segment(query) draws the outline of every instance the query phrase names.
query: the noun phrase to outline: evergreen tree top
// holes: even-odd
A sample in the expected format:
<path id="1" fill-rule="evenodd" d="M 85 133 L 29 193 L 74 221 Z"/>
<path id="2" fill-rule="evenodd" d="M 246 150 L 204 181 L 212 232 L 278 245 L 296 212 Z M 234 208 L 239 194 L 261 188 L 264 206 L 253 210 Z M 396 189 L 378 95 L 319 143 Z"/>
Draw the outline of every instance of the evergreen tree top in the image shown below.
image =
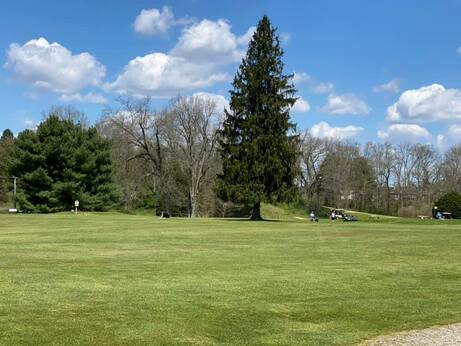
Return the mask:
<path id="1" fill-rule="evenodd" d="M 252 219 L 260 219 L 260 201 L 284 200 L 291 192 L 296 171 L 296 140 L 293 136 L 294 125 L 290 121 L 290 109 L 296 100 L 292 76 L 284 74 L 283 51 L 275 29 L 271 24 L 268 17 L 264 16 L 259 22 L 256 30 L 249 44 L 247 52 L 239 67 L 232 84 L 233 88 L 230 92 L 230 111 L 226 111 L 226 117 L 220 134 L 220 150 L 224 172 L 219 176 L 218 189 L 219 195 L 226 200 L 253 204 Z"/>
<path id="2" fill-rule="evenodd" d="M 292 82 L 292 75 L 287 75 L 283 74 L 284 66 L 282 59 L 284 52 L 280 45 L 279 37 L 275 34 L 277 29 L 272 26 L 268 17 L 264 16 L 259 22 L 256 30 L 249 44 L 247 52 L 241 63 L 232 83 L 234 89 L 230 91 L 231 96 L 230 107 L 234 114 L 244 116 L 260 114 L 264 113 L 266 116 L 277 113 L 283 113 L 287 121 L 289 117 L 289 110 L 297 100 L 294 96 L 296 91 Z"/>

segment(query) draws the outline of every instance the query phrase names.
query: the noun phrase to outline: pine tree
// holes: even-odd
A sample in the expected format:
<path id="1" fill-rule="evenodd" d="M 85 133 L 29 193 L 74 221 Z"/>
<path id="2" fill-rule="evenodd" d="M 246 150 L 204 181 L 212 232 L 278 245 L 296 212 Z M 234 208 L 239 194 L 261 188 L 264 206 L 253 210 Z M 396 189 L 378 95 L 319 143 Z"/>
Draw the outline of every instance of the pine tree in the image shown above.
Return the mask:
<path id="1" fill-rule="evenodd" d="M 15 148 L 9 174 L 19 177 L 20 191 L 18 198 L 20 207 L 39 212 L 52 212 L 70 210 L 73 206 L 76 199 L 80 200 L 80 207 L 87 210 L 104 210 L 110 208 L 115 200 L 112 178 L 110 151 L 110 142 L 100 137 L 95 128 L 85 128 L 79 123 L 63 119 L 55 115 L 51 115 L 39 125 L 36 131 L 26 130 L 20 133 L 15 143 Z"/>
<path id="2" fill-rule="evenodd" d="M 283 51 L 276 33 L 276 29 L 272 27 L 268 17 L 264 16 L 258 25 L 245 56 L 233 81 L 233 88 L 230 92 L 230 112 L 226 110 L 224 123 L 220 135 L 220 150 L 223 166 L 223 172 L 218 178 L 217 190 L 220 197 L 225 200 L 253 205 L 251 220 L 261 220 L 260 205 L 263 201 L 283 201 L 292 189 L 296 171 L 296 162 L 297 152 L 295 148 L 297 137 L 293 135 L 296 126 L 290 122 L 289 112 L 296 100 L 294 96 L 295 90 L 291 80 L 293 75 L 284 75 L 283 71 L 284 65 L 282 61 Z"/>

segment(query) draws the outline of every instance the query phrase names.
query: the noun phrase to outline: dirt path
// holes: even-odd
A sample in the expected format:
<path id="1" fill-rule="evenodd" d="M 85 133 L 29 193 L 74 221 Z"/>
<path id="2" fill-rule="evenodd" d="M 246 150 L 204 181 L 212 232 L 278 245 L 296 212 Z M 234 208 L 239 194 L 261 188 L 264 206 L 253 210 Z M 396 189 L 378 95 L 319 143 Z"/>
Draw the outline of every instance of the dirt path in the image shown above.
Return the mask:
<path id="1" fill-rule="evenodd" d="M 367 341 L 361 344 L 361 346 L 437 346 L 457 346 L 461 345 L 461 323 L 444 326 L 427 328 L 427 329 L 409 331 L 385 336 L 381 336 L 375 339 Z"/>

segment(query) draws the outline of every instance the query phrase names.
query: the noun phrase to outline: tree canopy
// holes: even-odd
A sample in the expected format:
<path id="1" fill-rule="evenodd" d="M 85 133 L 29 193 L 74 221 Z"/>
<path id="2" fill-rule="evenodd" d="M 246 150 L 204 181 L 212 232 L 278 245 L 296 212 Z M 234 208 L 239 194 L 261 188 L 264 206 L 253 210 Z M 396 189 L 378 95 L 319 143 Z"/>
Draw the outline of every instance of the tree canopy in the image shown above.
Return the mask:
<path id="1" fill-rule="evenodd" d="M 256 220 L 261 218 L 260 205 L 261 201 L 283 201 L 292 187 L 295 176 L 297 153 L 295 149 L 294 124 L 290 122 L 290 109 L 297 100 L 294 96 L 295 90 L 291 80 L 293 76 L 284 74 L 283 51 L 276 33 L 276 29 L 272 27 L 268 17 L 264 16 L 258 25 L 245 56 L 233 81 L 233 88 L 230 92 L 230 111 L 226 110 L 223 127 L 219 134 L 223 173 L 218 176 L 217 190 L 221 198 L 235 202 L 253 204 L 253 210 L 251 218 Z"/>
<path id="2" fill-rule="evenodd" d="M 105 210 L 112 206 L 115 199 L 111 177 L 110 142 L 100 137 L 95 128 L 86 128 L 70 120 L 63 119 L 55 115 L 51 115 L 38 126 L 37 131 L 27 130 L 20 132 L 15 142 L 14 153 L 10 167 L 10 174 L 18 177 L 21 187 L 21 192 L 18 196 L 18 201 L 21 207 L 40 212 L 51 212 L 69 210 L 73 207 L 75 199 L 80 201 L 80 207 L 89 210 Z"/>

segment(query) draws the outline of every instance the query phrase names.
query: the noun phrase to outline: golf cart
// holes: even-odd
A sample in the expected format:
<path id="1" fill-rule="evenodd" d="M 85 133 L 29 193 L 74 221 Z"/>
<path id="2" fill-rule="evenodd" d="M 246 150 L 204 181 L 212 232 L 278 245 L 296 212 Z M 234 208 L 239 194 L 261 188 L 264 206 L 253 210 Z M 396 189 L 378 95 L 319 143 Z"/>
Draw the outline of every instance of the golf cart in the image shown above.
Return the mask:
<path id="1" fill-rule="evenodd" d="M 452 213 L 448 212 L 442 212 L 443 219 L 452 219 L 453 217 L 452 218 Z"/>
<path id="2" fill-rule="evenodd" d="M 334 218 L 335 220 L 342 219 L 344 218 L 345 214 L 345 210 L 343 209 L 335 209 L 333 210 L 334 214 Z"/>
<path id="3" fill-rule="evenodd" d="M 357 221 L 358 221 L 357 217 L 353 216 L 355 215 L 346 214 L 346 211 L 343 209 L 335 209 L 331 212 L 334 212 L 334 219 L 337 220 L 343 220 L 344 222 Z"/>
<path id="4" fill-rule="evenodd" d="M 351 222 L 358 221 L 357 217 L 356 217 L 353 215 L 349 215 L 345 214 L 343 217 L 343 221 L 346 222 Z"/>

